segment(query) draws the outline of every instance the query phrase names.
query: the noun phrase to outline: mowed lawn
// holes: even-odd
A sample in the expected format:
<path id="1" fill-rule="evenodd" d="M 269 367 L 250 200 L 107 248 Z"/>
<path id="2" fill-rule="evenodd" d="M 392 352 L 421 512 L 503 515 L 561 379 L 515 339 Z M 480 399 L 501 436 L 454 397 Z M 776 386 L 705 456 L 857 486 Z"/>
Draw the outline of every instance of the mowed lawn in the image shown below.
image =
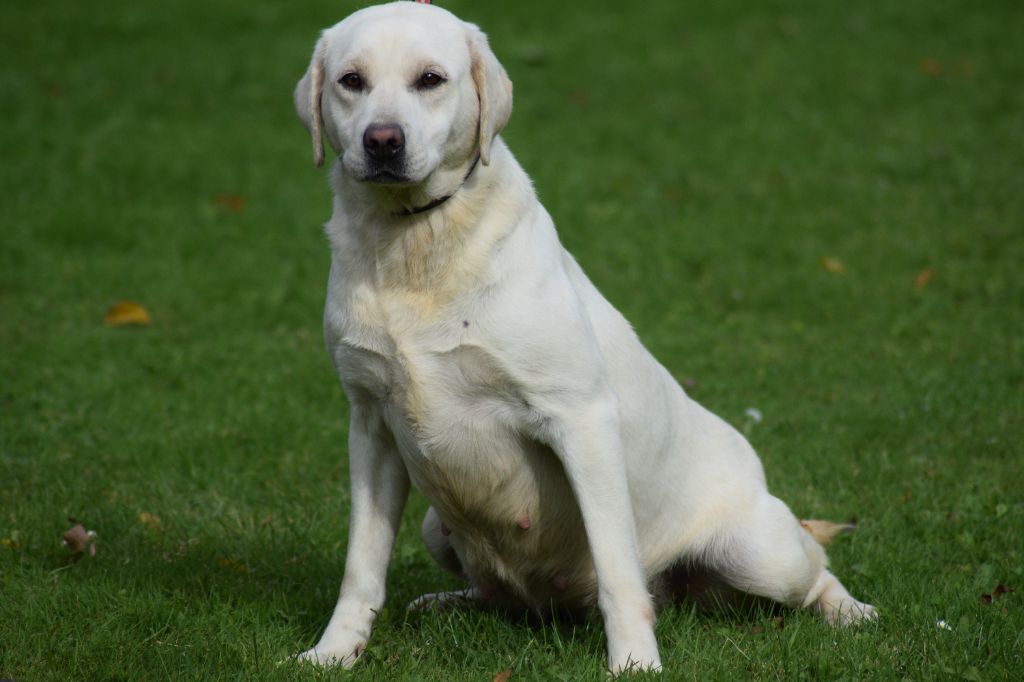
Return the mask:
<path id="1" fill-rule="evenodd" d="M 855 595 L 881 609 L 880 622 L 848 631 L 830 630 L 809 613 L 758 606 L 705 614 L 684 605 L 662 612 L 657 626 L 666 679 L 1019 679 L 1024 663 L 1024 65 L 1021 52 L 1022 3 L 935 1 L 836 3 L 786 2 L 452 2 L 440 3 L 484 28 L 516 85 L 515 109 L 504 137 L 530 174 L 566 245 L 653 352 L 698 400 L 744 431 L 762 456 L 772 490 L 804 518 L 857 519 L 859 528 L 829 549 L 834 570 Z M 210 679 L 601 680 L 605 643 L 599 617 L 539 626 L 472 610 L 406 615 L 404 605 L 419 594 L 455 585 L 429 559 L 417 536 L 425 501 L 414 493 L 392 562 L 388 600 L 363 661 L 351 673 L 278 663 L 316 642 L 337 597 L 347 536 L 346 406 L 319 331 L 329 253 L 321 228 L 331 209 L 325 173 L 312 166 L 309 140 L 292 110 L 291 93 L 320 30 L 360 6 L 353 2 L 51 2 L 0 6 L 0 550 L 0 677 L 18 680 L 205 680 Z M 139 301 L 152 317 L 148 327 L 106 326 L 104 314 L 118 300 Z M 71 516 L 96 533 L 94 554 L 75 561 L 61 540 Z"/>

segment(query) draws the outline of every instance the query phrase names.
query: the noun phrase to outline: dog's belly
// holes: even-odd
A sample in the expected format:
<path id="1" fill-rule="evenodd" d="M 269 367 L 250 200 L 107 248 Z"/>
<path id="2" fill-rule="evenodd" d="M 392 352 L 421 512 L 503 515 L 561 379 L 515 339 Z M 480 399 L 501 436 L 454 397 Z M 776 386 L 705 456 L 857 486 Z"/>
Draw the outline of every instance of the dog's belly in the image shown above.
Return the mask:
<path id="1" fill-rule="evenodd" d="M 537 419 L 514 382 L 485 348 L 466 344 L 444 352 L 417 352 L 395 347 L 393 355 L 350 350 L 340 368 L 349 382 L 355 381 L 378 402 L 413 484 L 428 498 L 450 533 L 449 539 L 471 581 L 486 594 L 518 600 L 544 612 L 552 601 L 574 605 L 590 604 L 596 597 L 596 581 L 580 513 L 561 464 L 549 447 L 530 436 L 530 424 Z"/>
<path id="2" fill-rule="evenodd" d="M 450 420 L 444 434 L 412 444 L 400 437 L 402 455 L 414 484 L 429 500 L 449 532 L 448 538 L 468 578 L 486 597 L 523 602 L 540 611 L 546 611 L 550 602 L 586 603 L 595 597 L 596 583 L 578 507 L 563 470 L 555 455 L 544 445 L 506 429 L 500 418 L 488 420 L 485 415 L 489 410 L 501 411 L 502 407 L 488 405 L 486 400 L 465 407 L 464 418 Z M 459 409 L 448 404 L 449 416 L 458 416 Z"/>

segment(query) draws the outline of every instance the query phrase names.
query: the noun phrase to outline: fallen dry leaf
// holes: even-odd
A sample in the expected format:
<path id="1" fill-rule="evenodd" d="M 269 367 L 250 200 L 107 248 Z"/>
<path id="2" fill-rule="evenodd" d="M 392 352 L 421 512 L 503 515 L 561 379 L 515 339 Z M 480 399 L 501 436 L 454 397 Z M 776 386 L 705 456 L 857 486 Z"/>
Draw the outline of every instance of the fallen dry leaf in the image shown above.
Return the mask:
<path id="1" fill-rule="evenodd" d="M 138 519 L 140 523 L 152 531 L 162 531 L 162 521 L 158 516 L 145 512 L 139 512 Z"/>
<path id="2" fill-rule="evenodd" d="M 128 300 L 116 301 L 107 311 L 104 318 L 104 324 L 108 326 L 123 326 L 138 325 L 143 326 L 150 325 L 152 321 L 148 311 L 139 303 Z"/>
<path id="3" fill-rule="evenodd" d="M 71 550 L 73 558 L 77 561 L 87 552 L 91 556 L 95 556 L 96 552 L 96 533 L 85 528 L 83 524 L 79 523 L 73 518 L 67 519 L 75 525 L 63 534 L 63 544 Z"/>
<path id="4" fill-rule="evenodd" d="M 225 193 L 221 193 L 214 196 L 214 203 L 219 207 L 233 213 L 240 213 L 244 211 L 245 205 L 245 199 L 241 196 Z"/>
<path id="5" fill-rule="evenodd" d="M 249 571 L 248 567 L 240 563 L 224 557 L 218 557 L 216 560 L 217 565 L 222 568 L 233 570 L 240 573 L 248 573 Z"/>
<path id="6" fill-rule="evenodd" d="M 494 678 L 493 677 L 493 682 L 507 682 L 510 680 L 512 673 L 512 669 L 506 669 L 496 674 Z"/>
<path id="7" fill-rule="evenodd" d="M 959 62 L 955 64 L 955 69 L 957 74 L 965 78 L 973 78 L 975 71 L 973 64 L 969 62 Z"/>
<path id="8" fill-rule="evenodd" d="M 578 88 L 573 90 L 570 96 L 571 101 L 577 106 L 581 108 L 585 108 L 589 104 L 590 98 L 589 92 L 586 89 Z"/>
<path id="9" fill-rule="evenodd" d="M 802 528 L 806 531 L 821 545 L 828 545 L 836 535 L 842 532 L 851 532 L 856 529 L 856 523 L 852 521 L 850 523 L 840 524 L 828 521 L 820 520 L 800 520 L 799 522 Z"/>
<path id="10" fill-rule="evenodd" d="M 942 75 L 944 70 L 942 64 L 933 58 L 926 58 L 921 60 L 920 67 L 921 72 L 932 77 L 937 77 Z"/>
<path id="11" fill-rule="evenodd" d="M 1005 594 L 1014 592 L 1015 590 L 999 583 L 991 593 L 981 595 L 979 602 L 986 605 L 991 604 L 996 599 Z"/>
<path id="12" fill-rule="evenodd" d="M 828 256 L 822 256 L 819 262 L 820 267 L 827 272 L 837 275 L 846 275 L 846 268 L 843 262 L 836 258 Z"/>
<path id="13" fill-rule="evenodd" d="M 916 289 L 922 289 L 930 283 L 936 274 L 935 269 L 930 267 L 921 270 L 914 278 L 913 284 Z"/>

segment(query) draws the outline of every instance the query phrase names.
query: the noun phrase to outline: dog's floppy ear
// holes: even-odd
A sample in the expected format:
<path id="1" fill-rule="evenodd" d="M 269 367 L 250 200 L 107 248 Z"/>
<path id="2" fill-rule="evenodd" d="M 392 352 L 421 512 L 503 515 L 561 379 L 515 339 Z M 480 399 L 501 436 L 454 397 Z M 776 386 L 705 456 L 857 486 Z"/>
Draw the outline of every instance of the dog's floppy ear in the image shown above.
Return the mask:
<path id="1" fill-rule="evenodd" d="M 471 62 L 471 73 L 477 92 L 479 103 L 479 121 L 478 128 L 480 160 L 485 165 L 489 165 L 491 148 L 494 137 L 507 125 L 512 109 L 512 84 L 507 74 L 490 48 L 485 34 L 476 25 L 468 24 L 467 28 Z"/>
<path id="2" fill-rule="evenodd" d="M 322 166 L 324 161 L 323 128 L 323 119 L 321 109 L 321 103 L 325 74 L 326 36 L 321 36 L 315 47 L 309 67 L 296 86 L 294 93 L 294 101 L 297 114 L 306 127 L 312 137 L 314 163 L 318 167 Z"/>

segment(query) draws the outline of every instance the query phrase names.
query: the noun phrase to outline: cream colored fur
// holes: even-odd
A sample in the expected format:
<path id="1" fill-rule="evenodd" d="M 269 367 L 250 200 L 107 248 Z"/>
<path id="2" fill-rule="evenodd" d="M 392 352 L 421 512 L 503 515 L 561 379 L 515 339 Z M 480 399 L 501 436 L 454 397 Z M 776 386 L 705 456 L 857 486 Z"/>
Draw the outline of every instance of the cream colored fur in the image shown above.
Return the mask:
<path id="1" fill-rule="evenodd" d="M 314 161 L 323 159 L 322 130 L 338 158 L 330 172 L 335 208 L 326 228 L 332 255 L 325 313 L 325 338 L 351 406 L 349 446 L 352 506 L 348 551 L 338 605 L 319 643 L 300 658 L 350 666 L 367 646 L 374 617 L 384 602 L 386 569 L 410 483 L 433 504 L 422 527 L 428 548 L 442 566 L 467 580 L 470 588 L 458 594 L 424 595 L 414 606 L 459 599 L 540 610 L 597 605 L 604 617 L 610 671 L 660 667 L 650 586 L 677 565 L 701 565 L 732 587 L 794 606 L 816 607 L 829 622 L 844 623 L 875 615 L 872 608 L 853 599 L 828 570 L 824 552 L 781 501 L 769 494 L 759 459 L 740 433 L 687 397 L 666 370 L 646 351 L 624 318 L 606 301 L 560 244 L 550 217 L 539 203 L 528 178 L 498 135 L 511 114 L 512 86 L 479 29 L 434 6 L 403 1 L 359 11 L 323 33 L 295 94 L 296 109 L 313 136 Z M 399 124 L 405 132 L 405 181 L 385 185 L 366 178 L 372 166 L 361 141 L 367 125 Z M 441 72 L 446 82 L 430 91 L 414 86 L 425 69 Z M 359 72 L 366 86 L 355 92 L 337 82 L 348 72 Z M 451 194 L 439 207 L 409 217 L 400 212 Z"/>

